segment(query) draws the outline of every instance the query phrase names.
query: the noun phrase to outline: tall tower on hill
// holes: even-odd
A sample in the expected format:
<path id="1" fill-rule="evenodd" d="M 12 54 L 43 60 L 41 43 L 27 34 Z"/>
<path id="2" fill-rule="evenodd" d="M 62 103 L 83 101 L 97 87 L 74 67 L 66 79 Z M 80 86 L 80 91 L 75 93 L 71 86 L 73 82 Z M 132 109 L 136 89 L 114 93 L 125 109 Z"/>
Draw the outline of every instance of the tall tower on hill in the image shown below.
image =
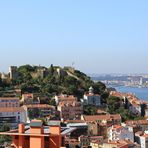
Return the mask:
<path id="1" fill-rule="evenodd" d="M 13 80 L 17 79 L 18 75 L 17 68 L 17 66 L 11 66 L 10 65 L 9 70 L 10 79 Z"/>

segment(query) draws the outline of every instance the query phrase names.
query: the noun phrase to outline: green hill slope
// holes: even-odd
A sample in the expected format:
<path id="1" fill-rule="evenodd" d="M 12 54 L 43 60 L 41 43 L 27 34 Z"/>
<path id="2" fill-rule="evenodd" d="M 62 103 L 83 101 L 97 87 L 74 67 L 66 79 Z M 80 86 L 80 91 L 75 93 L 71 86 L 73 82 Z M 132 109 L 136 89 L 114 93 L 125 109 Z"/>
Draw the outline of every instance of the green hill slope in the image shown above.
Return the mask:
<path id="1" fill-rule="evenodd" d="M 71 94 L 78 96 L 82 96 L 83 95 L 85 91 L 88 91 L 89 86 L 93 86 L 94 88 L 95 93 L 101 93 L 106 89 L 105 85 L 100 82 L 96 83 L 95 83 L 85 74 L 81 72 L 70 67 L 66 67 L 62 68 L 58 66 L 55 66 L 51 65 L 48 69 L 47 67 L 35 66 L 28 65 L 24 65 L 17 68 L 16 72 L 18 76 L 17 79 L 13 79 L 10 83 L 6 84 L 9 85 L 6 87 L 16 88 L 20 88 L 24 92 L 37 92 L 46 95 L 56 94 L 65 93 L 70 95 Z"/>

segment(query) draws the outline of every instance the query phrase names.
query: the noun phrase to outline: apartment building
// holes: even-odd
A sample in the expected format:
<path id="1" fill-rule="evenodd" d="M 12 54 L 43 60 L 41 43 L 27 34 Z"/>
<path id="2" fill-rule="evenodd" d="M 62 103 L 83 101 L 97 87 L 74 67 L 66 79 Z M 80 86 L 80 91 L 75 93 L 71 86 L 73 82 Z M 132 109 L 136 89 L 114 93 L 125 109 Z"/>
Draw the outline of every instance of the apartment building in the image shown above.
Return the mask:
<path id="1" fill-rule="evenodd" d="M 135 133 L 136 141 L 139 145 L 140 143 L 141 148 L 147 148 L 148 146 L 148 130 L 143 131 L 145 132 L 138 131 L 140 132 Z"/>
<path id="2" fill-rule="evenodd" d="M 13 128 L 13 126 L 15 127 L 18 123 L 22 122 L 26 122 L 26 114 L 25 110 L 21 107 L 20 108 L 19 98 L 11 97 L 1 97 L 0 100 L 0 124 L 6 123 L 5 122 L 10 124 Z"/>
<path id="3" fill-rule="evenodd" d="M 0 97 L 0 107 L 20 107 L 19 98 L 11 97 Z"/>
<path id="4" fill-rule="evenodd" d="M 114 125 L 110 127 L 109 127 L 107 131 L 108 133 L 108 140 L 114 142 L 116 142 L 120 140 L 131 140 L 129 141 L 134 142 L 134 135 L 133 128 L 129 126 L 126 126 L 124 127 L 120 125 Z"/>
<path id="5" fill-rule="evenodd" d="M 83 99 L 81 99 L 81 102 L 85 105 L 91 105 L 100 106 L 101 104 L 101 98 L 99 94 L 94 94 L 94 90 L 91 86 L 89 89 L 89 93 L 85 93 Z"/>
<path id="6" fill-rule="evenodd" d="M 88 123 L 93 122 L 95 122 L 105 124 L 109 126 L 113 124 L 120 124 L 121 122 L 121 118 L 120 114 L 108 114 L 104 115 L 83 115 L 82 114 L 81 119 Z"/>
<path id="7" fill-rule="evenodd" d="M 49 115 L 54 116 L 55 116 L 57 112 L 56 113 L 56 108 L 53 106 L 45 104 L 31 104 L 29 105 L 24 105 L 23 107 L 26 112 L 27 120 L 28 121 L 31 119 L 42 117 L 51 116 Z"/>
<path id="8" fill-rule="evenodd" d="M 83 113 L 83 107 L 81 103 L 76 101 L 71 102 L 63 101 L 61 102 L 60 102 L 57 108 L 57 109 L 60 113 L 60 115 L 61 119 L 66 120 L 80 119 L 80 118 Z"/>
<path id="9" fill-rule="evenodd" d="M 12 125 L 10 126 L 16 126 L 17 124 L 22 122 L 25 123 L 27 119 L 26 118 L 26 114 L 25 110 L 21 107 L 12 107 L 14 108 L 10 107 L 5 108 L 7 107 L 3 108 L 0 108 L 0 124 L 7 123 Z"/>
<path id="10" fill-rule="evenodd" d="M 88 135 L 95 136 L 104 136 L 102 137 L 107 138 L 108 134 L 107 131 L 108 127 L 109 127 L 115 124 L 120 124 L 121 122 L 121 116 L 118 114 L 114 115 L 108 114 L 106 115 L 83 115 L 81 116 L 81 120 L 85 121 L 88 125 Z"/>
<path id="11" fill-rule="evenodd" d="M 59 103 L 65 101 L 63 102 L 67 101 L 65 102 L 70 102 L 77 101 L 77 97 L 76 97 L 72 95 L 60 94 L 62 95 L 56 96 L 55 95 L 55 99 L 57 106 Z"/>

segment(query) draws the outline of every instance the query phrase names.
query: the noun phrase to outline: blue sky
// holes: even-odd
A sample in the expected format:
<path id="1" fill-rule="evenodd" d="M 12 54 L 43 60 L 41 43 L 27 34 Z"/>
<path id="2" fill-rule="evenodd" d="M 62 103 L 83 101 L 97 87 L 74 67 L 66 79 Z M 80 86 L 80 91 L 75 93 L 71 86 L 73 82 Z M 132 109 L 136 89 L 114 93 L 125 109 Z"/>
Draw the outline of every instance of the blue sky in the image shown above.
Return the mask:
<path id="1" fill-rule="evenodd" d="M 148 53 L 148 8 L 147 10 L 148 1 L 140 0 L 142 1 L 136 0 L 41 0 L 4 0 L 0 2 L 0 71 L 6 71 L 9 65 L 15 65 L 29 64 L 34 65 L 43 65 L 48 66 L 52 63 L 55 65 L 71 65 L 73 61 L 75 63 L 75 67 L 87 73 L 147 73 Z"/>

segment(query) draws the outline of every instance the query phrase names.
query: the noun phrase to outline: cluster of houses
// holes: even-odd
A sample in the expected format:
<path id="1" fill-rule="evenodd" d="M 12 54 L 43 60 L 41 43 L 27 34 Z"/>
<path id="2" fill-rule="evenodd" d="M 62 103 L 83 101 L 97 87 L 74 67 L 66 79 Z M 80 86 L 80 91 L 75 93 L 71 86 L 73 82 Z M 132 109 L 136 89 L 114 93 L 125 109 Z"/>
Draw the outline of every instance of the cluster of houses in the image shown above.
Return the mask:
<path id="1" fill-rule="evenodd" d="M 81 100 L 81 102 L 75 97 L 72 95 L 65 95 L 63 94 L 55 97 L 56 106 L 57 107 L 46 104 L 42 104 L 40 103 L 40 99 L 38 95 L 30 93 L 20 95 L 22 96 L 20 97 L 0 97 L 0 123 L 4 123 L 5 121 L 15 127 L 19 123 L 23 122 L 24 123 L 28 123 L 34 118 L 43 118 L 54 119 L 63 121 L 68 120 L 79 120 L 83 114 L 83 108 L 84 104 L 91 105 L 95 105 L 97 101 L 97 105 L 100 106 L 100 96 L 92 93 L 92 86 L 89 91 L 89 93 L 84 95 L 84 99 Z M 35 112 L 35 117 L 34 115 Z"/>
<path id="2" fill-rule="evenodd" d="M 124 100 L 125 101 L 126 99 L 128 108 L 129 109 L 131 113 L 138 116 L 139 115 L 141 115 L 141 108 L 142 110 L 141 105 L 144 104 L 145 104 L 144 112 L 145 118 L 148 117 L 148 102 L 146 101 L 141 100 L 134 95 L 135 94 L 129 93 L 123 93 L 115 91 L 111 91 L 110 94 L 110 95 L 118 97 Z"/>
<path id="3" fill-rule="evenodd" d="M 121 93 L 116 91 L 111 91 L 109 95 L 116 96 L 127 101 L 128 107 L 132 114 L 136 114 L 137 116 L 141 114 L 141 104 L 146 103 L 145 112 L 145 119 L 141 120 L 125 121 L 127 122 L 122 123 L 122 118 L 120 114 L 110 114 L 103 110 L 98 109 L 97 115 L 84 115 L 83 112 L 85 105 L 94 105 L 101 108 L 101 98 L 99 94 L 94 94 L 91 86 L 88 92 L 89 93 L 85 93 L 83 98 L 78 102 L 78 98 L 72 95 L 68 95 L 62 94 L 53 98 L 56 103 L 56 107 L 46 104 L 41 104 L 39 95 L 33 94 L 22 94 L 20 98 L 16 97 L 0 97 L 0 125 L 6 123 L 10 124 L 13 130 L 6 132 L 0 133 L 2 135 L 8 135 L 12 136 L 12 145 L 15 147 L 22 147 L 30 148 L 28 147 L 44 148 L 46 145 L 52 148 L 67 147 L 73 148 L 76 147 L 87 148 L 88 146 L 94 148 L 136 148 L 148 148 L 148 122 L 147 118 L 148 114 L 147 102 L 143 102 L 137 98 L 132 94 Z M 35 118 L 43 118 L 47 122 L 45 127 L 41 120 L 35 120 Z M 18 129 L 15 128 L 19 125 Z M 26 144 L 24 147 L 24 143 Z"/>

